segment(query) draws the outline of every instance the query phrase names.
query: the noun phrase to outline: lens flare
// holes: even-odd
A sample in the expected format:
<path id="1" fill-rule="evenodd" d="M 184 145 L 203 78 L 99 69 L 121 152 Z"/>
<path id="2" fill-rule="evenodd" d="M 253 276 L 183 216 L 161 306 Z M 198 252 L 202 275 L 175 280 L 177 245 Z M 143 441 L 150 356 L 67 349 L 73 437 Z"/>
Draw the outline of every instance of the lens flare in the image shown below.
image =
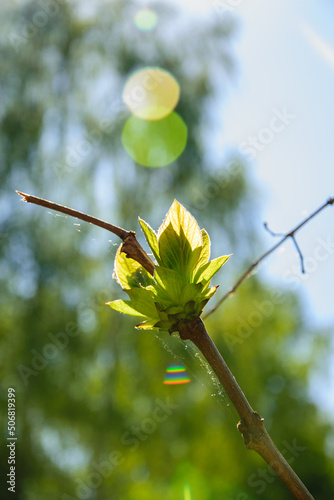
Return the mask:
<path id="1" fill-rule="evenodd" d="M 128 80 L 124 88 L 122 96 L 124 102 L 133 115 L 145 120 L 160 120 L 172 112 L 176 106 L 178 102 L 180 94 L 180 88 L 175 78 L 168 71 L 155 67 L 148 67 L 134 73 Z"/>
<path id="2" fill-rule="evenodd" d="M 162 167 L 167 165 L 176 160 L 181 154 L 186 146 L 187 138 L 187 128 L 184 122 L 177 113 L 173 112 L 162 120 L 152 121 L 143 120 L 135 116 L 131 116 L 125 123 L 122 134 L 122 142 L 125 149 L 131 158 L 139 164 L 148 167 Z"/>
<path id="3" fill-rule="evenodd" d="M 173 385 L 189 383 L 191 381 L 187 374 L 186 369 L 183 365 L 171 365 L 167 368 L 165 378 L 163 383 L 167 385 Z"/>
<path id="4" fill-rule="evenodd" d="M 157 15 L 153 10 L 149 9 L 140 9 L 136 14 L 134 18 L 134 23 L 139 30 L 146 32 L 153 30 L 156 26 L 158 21 L 158 17 Z"/>

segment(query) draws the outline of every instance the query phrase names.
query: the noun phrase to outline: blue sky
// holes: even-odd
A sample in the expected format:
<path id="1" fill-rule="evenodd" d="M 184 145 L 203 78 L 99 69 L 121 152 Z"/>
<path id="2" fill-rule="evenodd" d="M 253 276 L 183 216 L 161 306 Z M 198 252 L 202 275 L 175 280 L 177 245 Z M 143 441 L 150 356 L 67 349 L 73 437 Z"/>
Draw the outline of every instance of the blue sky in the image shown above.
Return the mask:
<path id="1" fill-rule="evenodd" d="M 247 2 L 247 7 L 239 13 L 242 25 L 236 50 L 239 63 L 239 79 L 237 88 L 231 91 L 224 110 L 224 126 L 219 140 L 223 149 L 234 144 L 247 143 L 250 137 L 262 138 L 269 144 L 258 143 L 262 150 L 255 150 L 256 156 L 252 163 L 253 172 L 260 180 L 264 189 L 263 204 L 263 215 L 275 231 L 286 231 L 323 203 L 330 195 L 334 196 L 334 100 L 332 96 L 334 87 L 334 5 L 327 2 L 290 2 L 281 0 L 268 2 L 260 1 Z M 334 275 L 334 216 L 332 207 L 328 207 L 324 212 L 306 226 L 297 236 L 305 258 L 307 276 L 301 277 L 298 271 L 298 258 L 291 242 L 285 246 L 285 251 L 272 256 L 265 266 L 267 274 L 291 283 L 305 295 L 305 301 L 315 317 L 315 324 L 331 324 L 334 318 L 332 283 Z M 269 135 L 263 132 L 276 112 L 284 110 L 292 118 L 287 118 L 284 130 Z M 316 248 L 320 245 L 324 247 L 323 253 Z"/>
<path id="2" fill-rule="evenodd" d="M 258 180 L 262 189 L 262 215 L 274 231 L 283 232 L 290 229 L 334 194 L 334 29 L 334 3 L 327 0 L 315 2 L 308 0 L 291 1 L 287 0 L 229 0 L 208 2 L 204 0 L 175 0 L 175 4 L 193 14 L 210 14 L 222 17 L 226 9 L 234 13 L 239 23 L 238 35 L 234 48 L 237 67 L 237 76 L 230 87 L 228 95 L 221 104 L 221 112 L 217 119 L 221 119 L 221 128 L 217 128 L 216 145 L 218 155 L 224 156 L 229 149 L 242 146 L 245 151 L 249 151 L 249 140 L 256 138 L 255 158 L 247 156 L 249 168 Z M 296 235 L 303 252 L 308 273 L 301 277 L 298 257 L 291 241 L 281 251 L 270 257 L 261 270 L 270 278 L 300 291 L 310 314 L 308 319 L 316 325 L 334 325 L 334 314 L 332 284 L 334 275 L 334 207 L 329 207 Z M 275 241 L 264 233 L 264 240 L 269 247 Z M 283 121 L 275 120 L 274 115 L 283 116 Z"/>
<path id="3" fill-rule="evenodd" d="M 238 36 L 233 48 L 237 65 L 237 76 L 230 88 L 227 96 L 215 110 L 220 123 L 215 140 L 218 155 L 224 156 L 230 148 L 242 147 L 250 153 L 249 142 L 256 140 L 256 147 L 252 146 L 252 154 L 247 156 L 249 168 L 262 189 L 262 216 L 274 231 L 285 232 L 293 227 L 334 194 L 334 2 L 327 0 L 312 1 L 308 0 L 229 0 L 217 2 L 202 0 L 174 0 L 179 7 L 196 15 L 208 14 L 222 16 L 224 12 L 224 6 L 234 12 L 239 24 Z M 267 259 L 261 270 L 267 279 L 297 291 L 302 296 L 308 321 L 311 325 L 332 327 L 334 323 L 333 290 L 334 266 L 334 206 L 328 207 L 296 235 L 305 259 L 306 275 L 301 275 L 299 258 L 291 241 Z M 322 393 L 317 382 L 312 391 L 320 403 L 325 401 L 328 409 L 328 391 Z M 276 241 L 264 231 L 263 236 L 265 246 L 269 248 Z"/>

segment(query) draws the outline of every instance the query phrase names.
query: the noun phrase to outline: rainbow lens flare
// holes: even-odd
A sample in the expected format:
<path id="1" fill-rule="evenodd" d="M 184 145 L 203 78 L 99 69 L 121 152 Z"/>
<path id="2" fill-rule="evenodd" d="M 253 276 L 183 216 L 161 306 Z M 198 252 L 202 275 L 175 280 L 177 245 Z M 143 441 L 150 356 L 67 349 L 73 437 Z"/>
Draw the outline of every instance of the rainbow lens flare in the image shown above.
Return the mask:
<path id="1" fill-rule="evenodd" d="M 189 383 L 191 381 L 187 374 L 186 369 L 183 365 L 171 365 L 167 368 L 165 378 L 163 383 L 167 385 L 173 385 Z"/>

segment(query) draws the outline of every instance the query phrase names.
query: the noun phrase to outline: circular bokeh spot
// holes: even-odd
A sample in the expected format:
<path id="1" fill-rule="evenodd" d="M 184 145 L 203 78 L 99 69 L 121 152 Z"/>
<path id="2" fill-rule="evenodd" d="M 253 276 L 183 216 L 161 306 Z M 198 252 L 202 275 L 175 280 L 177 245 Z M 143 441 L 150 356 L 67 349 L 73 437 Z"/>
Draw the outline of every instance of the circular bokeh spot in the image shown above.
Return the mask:
<path id="1" fill-rule="evenodd" d="M 153 30 L 156 26 L 158 21 L 158 17 L 156 13 L 154 11 L 150 9 L 140 9 L 136 14 L 134 18 L 134 22 L 137 28 L 145 32 Z"/>
<path id="2" fill-rule="evenodd" d="M 181 117 L 177 113 L 173 112 L 162 120 L 152 121 L 143 120 L 135 116 L 131 116 L 125 124 L 122 134 L 122 142 L 125 149 L 131 158 L 141 165 L 148 167 L 162 167 L 167 165 L 177 159 L 181 154 L 185 147 L 187 139 L 187 128 Z"/>
<path id="3" fill-rule="evenodd" d="M 178 102 L 180 94 L 180 89 L 179 85 L 173 76 L 165 70 L 153 67 L 148 67 L 134 73 L 127 82 L 124 88 L 122 96 L 123 100 L 130 111 L 136 116 L 145 120 L 159 120 L 163 118 L 173 111 Z"/>

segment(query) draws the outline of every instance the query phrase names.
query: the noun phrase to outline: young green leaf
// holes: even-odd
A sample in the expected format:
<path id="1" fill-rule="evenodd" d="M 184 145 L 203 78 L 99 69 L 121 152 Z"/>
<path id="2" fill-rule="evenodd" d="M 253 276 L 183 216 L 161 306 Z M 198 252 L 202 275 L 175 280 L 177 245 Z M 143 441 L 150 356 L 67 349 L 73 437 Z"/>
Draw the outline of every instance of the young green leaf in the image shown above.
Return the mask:
<path id="1" fill-rule="evenodd" d="M 115 263 L 114 272 L 117 282 L 121 285 L 123 289 L 128 290 L 134 287 L 146 286 L 154 283 L 152 276 L 136 261 L 130 258 L 127 258 L 124 252 L 121 252 L 122 245 L 121 244 L 117 251 L 115 259 Z"/>
<path id="2" fill-rule="evenodd" d="M 185 237 L 189 242 L 192 250 L 202 245 L 202 235 L 199 227 L 195 218 L 175 199 L 167 214 L 163 222 L 158 231 L 158 240 L 166 228 L 170 225 L 179 236 L 182 228 Z"/>
<path id="3" fill-rule="evenodd" d="M 204 229 L 200 230 L 196 219 L 180 204 L 175 199 L 157 235 L 149 225 L 140 218 L 139 221 L 148 243 L 158 263 L 155 268 L 153 277 L 137 262 L 128 258 L 118 249 L 115 260 L 115 274 L 117 280 L 130 297 L 130 301 L 118 300 L 109 303 L 110 307 L 120 312 L 145 319 L 137 328 L 144 330 L 167 330 L 171 333 L 178 330 L 180 322 L 191 321 L 200 316 L 204 306 L 216 291 L 217 287 L 210 287 L 210 281 L 212 277 L 223 265 L 228 260 L 229 256 L 223 256 L 210 262 L 210 238 Z"/>
<path id="4" fill-rule="evenodd" d="M 157 236 L 153 229 L 152 229 L 150 225 L 140 218 L 138 218 L 139 220 L 140 225 L 143 231 L 148 244 L 149 245 L 156 260 L 159 265 L 163 264 L 162 263 L 160 258 L 158 240 L 157 241 Z"/>
<path id="5" fill-rule="evenodd" d="M 127 291 L 127 293 L 131 300 L 131 306 L 138 311 L 144 315 L 148 317 L 153 317 L 158 316 L 156 308 L 154 302 L 156 300 L 154 294 L 145 288 L 134 288 Z"/>
<path id="6" fill-rule="evenodd" d="M 180 300 L 181 304 L 185 304 L 190 301 L 196 301 L 203 287 L 200 283 L 190 283 L 192 284 L 187 284 L 183 289 L 181 294 L 181 298 Z"/>
<path id="7" fill-rule="evenodd" d="M 132 306 L 130 301 L 126 301 L 122 300 L 118 299 L 120 300 L 117 300 L 106 303 L 108 305 L 113 309 L 124 314 L 140 317 L 146 318 L 146 315 L 141 313 L 138 311 L 133 307 Z"/>
<path id="8" fill-rule="evenodd" d="M 203 265 L 207 263 L 209 261 L 210 255 L 210 247 L 211 245 L 209 236 L 205 229 L 201 229 L 203 244 L 199 257 L 195 270 L 196 271 Z"/>
<path id="9" fill-rule="evenodd" d="M 222 256 L 215 259 L 202 266 L 198 269 L 194 278 L 195 283 L 196 282 L 200 282 L 203 280 L 210 281 L 211 279 L 225 263 L 229 258 L 232 255 L 228 255 L 226 256 Z"/>
<path id="10" fill-rule="evenodd" d="M 190 279 L 191 270 L 196 266 L 201 250 L 203 244 L 201 231 L 195 218 L 178 202 L 175 199 L 167 214 L 164 221 L 158 231 L 159 253 L 164 266 L 178 271 L 184 279 Z"/>
<path id="11" fill-rule="evenodd" d="M 181 249 L 181 244 L 179 235 L 176 232 L 170 223 L 164 230 L 161 234 L 159 238 L 159 250 L 162 262 L 162 266 L 183 274 L 184 269 L 184 264 L 189 261 L 189 256 L 191 252 L 190 243 L 187 248 Z"/>
<path id="12" fill-rule="evenodd" d="M 202 245 L 192 248 L 192 247 L 184 232 L 183 227 L 179 228 L 178 233 L 174 228 L 172 224 L 170 223 L 159 236 L 159 251 L 163 266 L 174 270 L 179 273 L 183 280 L 186 282 L 190 280 L 192 275 L 192 269 L 196 266 L 202 249 Z"/>
<path id="13" fill-rule="evenodd" d="M 211 287 L 206 290 L 200 297 L 208 300 L 212 298 L 212 297 L 216 292 L 218 288 L 218 285 Z"/>
<path id="14" fill-rule="evenodd" d="M 160 323 L 161 323 L 159 319 L 154 319 L 152 320 L 144 321 L 144 322 L 137 325 L 136 326 L 135 328 L 143 330 L 159 330 L 164 328 L 162 328 L 155 326 Z M 164 329 L 168 329 L 168 325 L 167 325 Z"/>
<path id="15" fill-rule="evenodd" d="M 183 284 L 179 274 L 174 270 L 158 266 L 157 265 L 154 276 L 158 285 L 163 289 L 166 294 L 173 302 L 177 303 L 179 302 Z"/>

